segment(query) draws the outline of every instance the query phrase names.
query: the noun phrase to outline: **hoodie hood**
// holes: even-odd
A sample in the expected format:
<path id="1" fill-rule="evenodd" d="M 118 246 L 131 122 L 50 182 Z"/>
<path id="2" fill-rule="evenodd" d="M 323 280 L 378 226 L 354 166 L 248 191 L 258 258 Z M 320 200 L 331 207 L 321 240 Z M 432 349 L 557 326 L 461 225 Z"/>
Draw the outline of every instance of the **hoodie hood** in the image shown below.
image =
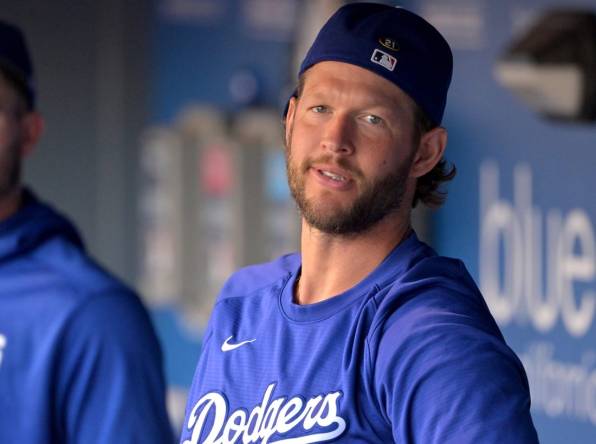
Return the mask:
<path id="1" fill-rule="evenodd" d="M 0 223 L 0 262 L 25 253 L 34 249 L 49 239 L 55 237 L 61 237 L 72 243 L 78 247 L 83 248 L 82 240 L 74 226 L 63 216 L 50 207 L 40 202 L 30 189 L 24 189 L 21 209 L 11 217 Z"/>

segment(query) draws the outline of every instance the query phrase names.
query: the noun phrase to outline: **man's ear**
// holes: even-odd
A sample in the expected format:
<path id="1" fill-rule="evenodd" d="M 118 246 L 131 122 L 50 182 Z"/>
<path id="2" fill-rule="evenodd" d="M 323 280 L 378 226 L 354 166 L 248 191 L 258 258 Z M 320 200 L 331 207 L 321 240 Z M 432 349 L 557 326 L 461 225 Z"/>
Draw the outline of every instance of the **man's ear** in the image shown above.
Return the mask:
<path id="1" fill-rule="evenodd" d="M 31 111 L 26 113 L 22 118 L 21 123 L 23 138 L 22 137 L 21 153 L 21 157 L 27 157 L 32 153 L 40 138 L 44 131 L 45 123 L 41 114 L 35 111 Z"/>
<path id="2" fill-rule="evenodd" d="M 288 110 L 285 119 L 285 147 L 289 146 L 292 132 L 292 127 L 295 113 L 297 105 L 297 101 L 296 97 L 291 97 L 288 103 Z"/>
<path id="3" fill-rule="evenodd" d="M 447 143 L 447 130 L 441 127 L 436 127 L 421 136 L 420 142 L 410 172 L 411 177 L 418 178 L 423 176 L 434 168 L 443 156 Z"/>

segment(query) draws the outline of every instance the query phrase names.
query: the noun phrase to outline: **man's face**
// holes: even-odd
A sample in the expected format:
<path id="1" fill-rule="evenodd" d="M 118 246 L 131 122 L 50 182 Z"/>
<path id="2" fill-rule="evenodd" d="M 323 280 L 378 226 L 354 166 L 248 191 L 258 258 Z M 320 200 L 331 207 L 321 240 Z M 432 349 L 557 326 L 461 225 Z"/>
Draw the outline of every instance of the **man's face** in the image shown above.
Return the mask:
<path id="1" fill-rule="evenodd" d="M 23 134 L 22 131 L 21 121 L 24 110 L 22 101 L 18 94 L 6 80 L 0 74 L 0 199 L 11 193 L 18 185 L 20 181 L 21 163 L 21 150 Z"/>
<path id="2" fill-rule="evenodd" d="M 300 99 L 291 101 L 286 122 L 287 168 L 290 189 L 307 223 L 322 232 L 331 234 L 352 235 L 365 231 L 391 213 L 411 203 L 403 201 L 406 191 L 415 185 L 415 179 L 408 177 L 416 149 L 413 145 L 413 108 L 411 99 L 392 83 L 365 69 L 346 63 L 327 61 L 315 65 L 307 71 Z"/>

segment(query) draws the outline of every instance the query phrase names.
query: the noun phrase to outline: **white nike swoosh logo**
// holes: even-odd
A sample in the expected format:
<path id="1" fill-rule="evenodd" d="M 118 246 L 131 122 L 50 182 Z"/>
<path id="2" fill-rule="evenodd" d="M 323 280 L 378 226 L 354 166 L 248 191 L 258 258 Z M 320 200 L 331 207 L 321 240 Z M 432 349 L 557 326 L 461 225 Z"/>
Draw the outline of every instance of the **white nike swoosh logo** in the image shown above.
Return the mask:
<path id="1" fill-rule="evenodd" d="M 256 338 L 254 339 L 247 340 L 236 343 L 233 344 L 229 342 L 233 337 L 233 335 L 232 335 L 225 340 L 221 347 L 221 351 L 225 352 L 233 350 L 238 348 L 249 343 L 256 341 Z"/>

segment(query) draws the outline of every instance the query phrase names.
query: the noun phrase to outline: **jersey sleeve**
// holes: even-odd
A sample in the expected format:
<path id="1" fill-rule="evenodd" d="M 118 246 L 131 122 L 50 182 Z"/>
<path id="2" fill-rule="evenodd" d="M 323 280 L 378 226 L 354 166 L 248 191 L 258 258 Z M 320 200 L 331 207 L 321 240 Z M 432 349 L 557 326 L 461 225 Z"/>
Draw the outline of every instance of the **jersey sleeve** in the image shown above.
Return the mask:
<path id="1" fill-rule="evenodd" d="M 386 419 L 391 425 L 395 442 L 435 444 L 455 443 L 462 444 L 471 443 L 496 444 L 537 443 L 538 439 L 530 415 L 530 398 L 527 380 L 522 364 L 505 343 L 488 313 L 483 319 L 443 309 L 445 302 L 440 302 L 432 307 L 422 306 L 404 307 L 399 314 L 394 314 L 387 323 L 378 344 L 378 350 L 373 362 L 375 389 Z"/>
<path id="2" fill-rule="evenodd" d="M 174 442 L 165 406 L 165 386 L 163 374 L 161 350 L 147 313 L 137 296 L 121 289 L 108 294 L 97 295 L 87 301 L 74 312 L 65 328 L 59 358 L 57 363 L 56 412 L 61 442 L 72 443 L 109 443 L 113 444 L 139 442 L 161 444 Z"/>

